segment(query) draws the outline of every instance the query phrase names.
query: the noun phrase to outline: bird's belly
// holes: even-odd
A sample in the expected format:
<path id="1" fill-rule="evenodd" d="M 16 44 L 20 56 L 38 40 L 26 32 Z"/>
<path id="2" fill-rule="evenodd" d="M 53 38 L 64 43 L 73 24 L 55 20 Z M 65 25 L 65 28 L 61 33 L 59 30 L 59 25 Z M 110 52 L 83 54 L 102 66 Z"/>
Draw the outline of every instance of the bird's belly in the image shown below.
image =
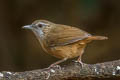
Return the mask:
<path id="1" fill-rule="evenodd" d="M 61 46 L 55 47 L 51 49 L 51 54 L 56 57 L 59 58 L 72 58 L 76 57 L 80 55 L 78 50 L 78 46 L 74 45 L 67 45 L 65 46 Z"/>

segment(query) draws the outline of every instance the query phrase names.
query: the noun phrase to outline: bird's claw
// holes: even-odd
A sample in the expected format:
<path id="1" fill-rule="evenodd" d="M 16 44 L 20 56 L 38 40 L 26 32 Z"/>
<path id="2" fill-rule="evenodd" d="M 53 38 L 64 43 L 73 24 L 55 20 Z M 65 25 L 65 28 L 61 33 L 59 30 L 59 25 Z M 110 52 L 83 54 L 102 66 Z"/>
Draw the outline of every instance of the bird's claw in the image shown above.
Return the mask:
<path id="1" fill-rule="evenodd" d="M 80 61 L 77 60 L 73 62 L 80 63 L 81 65 L 82 68 L 83 66 L 83 62 L 81 61 Z"/>
<path id="2" fill-rule="evenodd" d="M 55 69 L 60 69 L 61 71 L 61 67 L 58 65 L 51 66 L 53 65 L 49 66 L 48 68 L 44 68 L 43 70 L 45 73 L 46 74 L 45 79 L 49 79 L 51 72 L 54 73 L 55 71 Z"/>
<path id="3" fill-rule="evenodd" d="M 52 66 L 52 65 L 47 68 L 49 69 L 54 68 L 57 69 L 55 68 L 60 69 L 61 69 L 61 66 L 60 65 L 56 65 Z"/>

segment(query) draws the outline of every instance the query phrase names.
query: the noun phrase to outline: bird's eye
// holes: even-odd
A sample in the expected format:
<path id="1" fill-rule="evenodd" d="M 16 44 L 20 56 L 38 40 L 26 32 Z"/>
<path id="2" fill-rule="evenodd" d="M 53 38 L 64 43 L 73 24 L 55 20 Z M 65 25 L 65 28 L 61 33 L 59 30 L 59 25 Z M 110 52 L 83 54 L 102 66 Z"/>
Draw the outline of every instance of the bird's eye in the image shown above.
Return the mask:
<path id="1" fill-rule="evenodd" d="M 42 24 L 38 24 L 39 27 L 41 28 L 43 25 Z"/>

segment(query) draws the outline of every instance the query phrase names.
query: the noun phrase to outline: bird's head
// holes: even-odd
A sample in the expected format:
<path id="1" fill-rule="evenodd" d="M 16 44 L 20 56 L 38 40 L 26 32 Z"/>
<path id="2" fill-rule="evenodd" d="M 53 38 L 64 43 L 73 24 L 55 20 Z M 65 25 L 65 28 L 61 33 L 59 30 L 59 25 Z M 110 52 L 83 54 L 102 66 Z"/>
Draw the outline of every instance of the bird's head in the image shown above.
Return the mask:
<path id="1" fill-rule="evenodd" d="M 45 20 L 37 20 L 32 23 L 33 24 L 23 26 L 22 28 L 27 29 L 33 29 L 33 30 L 37 29 L 41 29 L 41 30 L 45 28 L 45 27 L 49 27 L 55 23 L 52 23 L 52 22 Z"/>
<path id="2" fill-rule="evenodd" d="M 44 35 L 44 30 L 47 30 L 45 29 L 51 27 L 51 24 L 53 27 L 54 23 L 51 22 L 46 20 L 37 20 L 32 23 L 33 24 L 23 26 L 22 28 L 27 29 L 28 29 L 32 30 L 35 34 L 40 36 Z"/>

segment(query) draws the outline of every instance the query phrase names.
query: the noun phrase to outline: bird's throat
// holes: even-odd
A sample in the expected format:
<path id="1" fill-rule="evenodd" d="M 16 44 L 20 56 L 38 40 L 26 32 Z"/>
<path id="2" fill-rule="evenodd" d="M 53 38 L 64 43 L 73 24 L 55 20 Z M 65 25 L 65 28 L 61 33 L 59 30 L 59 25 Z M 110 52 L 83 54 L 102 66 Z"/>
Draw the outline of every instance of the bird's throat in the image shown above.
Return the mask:
<path id="1" fill-rule="evenodd" d="M 45 43 L 46 44 L 44 40 L 44 32 L 43 34 L 42 30 L 33 30 L 33 32 L 37 38 L 40 43 L 41 46 L 45 52 L 48 52 L 46 49 Z"/>

